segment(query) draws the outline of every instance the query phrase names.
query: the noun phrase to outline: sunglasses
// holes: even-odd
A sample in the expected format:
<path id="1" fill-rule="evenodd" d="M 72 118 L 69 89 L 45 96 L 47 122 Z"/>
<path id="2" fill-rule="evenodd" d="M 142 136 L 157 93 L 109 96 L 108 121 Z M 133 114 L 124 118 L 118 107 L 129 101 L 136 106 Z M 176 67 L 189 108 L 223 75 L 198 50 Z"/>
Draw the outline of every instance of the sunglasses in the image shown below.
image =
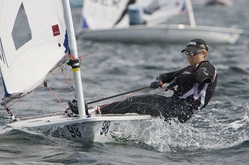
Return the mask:
<path id="1" fill-rule="evenodd" d="M 187 56 L 195 56 L 199 54 L 200 53 L 201 53 L 203 52 L 199 50 L 195 52 L 188 51 L 182 52 Z"/>

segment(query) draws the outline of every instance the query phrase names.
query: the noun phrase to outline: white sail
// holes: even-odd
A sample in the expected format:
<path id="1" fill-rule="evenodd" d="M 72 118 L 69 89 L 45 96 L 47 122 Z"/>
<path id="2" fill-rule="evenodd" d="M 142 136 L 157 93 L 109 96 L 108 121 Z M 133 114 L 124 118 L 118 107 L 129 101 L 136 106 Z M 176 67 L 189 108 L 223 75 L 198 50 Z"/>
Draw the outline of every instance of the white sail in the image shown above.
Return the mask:
<path id="1" fill-rule="evenodd" d="M 144 14 L 144 19 L 148 24 L 157 23 L 162 23 L 171 18 L 184 13 L 187 13 L 187 9 L 185 0 L 171 0 L 167 1 L 163 0 L 152 0 L 148 1 L 148 0 L 146 2 L 143 0 L 137 0 L 138 5 L 139 5 L 143 8 Z"/>
<path id="2" fill-rule="evenodd" d="M 85 29 L 107 29 L 112 28 L 119 19 L 121 16 L 124 10 L 125 10 L 129 0 L 113 1 L 114 0 L 96 1 L 88 0 L 84 0 L 84 3 L 82 13 L 82 28 Z"/>
<path id="3" fill-rule="evenodd" d="M 61 0 L 36 0 L 32 1 L 24 0 L 1 0 L 0 3 L 0 66 L 6 95 L 9 95 L 17 93 L 28 93 L 42 83 L 52 68 L 65 56 L 66 52 L 67 46 L 64 46 L 64 42 L 67 43 L 65 22 L 64 21 L 64 14 Z"/>

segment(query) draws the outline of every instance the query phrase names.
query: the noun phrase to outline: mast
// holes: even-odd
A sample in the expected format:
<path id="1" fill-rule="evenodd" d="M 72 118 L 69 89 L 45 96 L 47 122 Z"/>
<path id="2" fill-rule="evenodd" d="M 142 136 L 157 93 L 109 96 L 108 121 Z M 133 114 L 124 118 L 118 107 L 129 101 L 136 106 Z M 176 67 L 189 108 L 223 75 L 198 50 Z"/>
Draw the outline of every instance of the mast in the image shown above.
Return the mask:
<path id="1" fill-rule="evenodd" d="M 194 14 L 193 12 L 191 0 L 186 0 L 187 9 L 189 17 L 190 23 L 190 24 L 192 27 L 196 27 L 196 24 Z"/>
<path id="2" fill-rule="evenodd" d="M 70 51 L 72 63 L 72 70 L 74 77 L 76 90 L 77 96 L 77 100 L 79 116 L 81 117 L 85 117 L 86 116 L 84 99 L 82 82 L 81 80 L 80 65 L 78 57 L 77 46 L 75 36 L 71 11 L 69 0 L 62 0 L 62 2 L 64 10 L 65 19 L 68 36 Z"/>

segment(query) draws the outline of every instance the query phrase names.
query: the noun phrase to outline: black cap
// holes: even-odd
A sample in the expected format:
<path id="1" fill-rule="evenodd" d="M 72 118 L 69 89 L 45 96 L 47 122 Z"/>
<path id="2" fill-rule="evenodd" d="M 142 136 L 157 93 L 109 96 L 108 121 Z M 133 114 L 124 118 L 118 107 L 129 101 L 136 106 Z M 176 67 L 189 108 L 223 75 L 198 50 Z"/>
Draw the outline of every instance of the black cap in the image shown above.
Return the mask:
<path id="1" fill-rule="evenodd" d="M 208 48 L 207 45 L 205 41 L 201 39 L 195 39 L 191 40 L 187 45 L 186 48 L 181 51 L 182 52 L 188 51 L 195 52 L 199 50 L 200 49 L 206 49 L 208 52 Z"/>

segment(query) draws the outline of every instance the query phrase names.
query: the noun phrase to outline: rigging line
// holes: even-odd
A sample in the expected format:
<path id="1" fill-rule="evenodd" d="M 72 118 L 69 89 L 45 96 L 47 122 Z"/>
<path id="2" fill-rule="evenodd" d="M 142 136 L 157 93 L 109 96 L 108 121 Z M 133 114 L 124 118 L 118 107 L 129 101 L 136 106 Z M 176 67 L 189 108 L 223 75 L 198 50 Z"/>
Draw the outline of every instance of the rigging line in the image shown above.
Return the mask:
<path id="1" fill-rule="evenodd" d="M 72 85 L 69 78 L 68 77 L 64 71 L 64 70 L 60 65 L 59 67 L 61 70 L 65 79 L 66 79 L 68 85 L 72 92 L 74 96 L 75 98 L 76 96 L 76 94 Z M 53 71 L 59 71 L 55 69 L 54 69 L 49 72 L 52 76 L 56 76 L 54 75 L 58 74 Z M 45 87 L 47 86 L 45 85 L 44 85 Z"/>
<path id="2" fill-rule="evenodd" d="M 144 87 L 142 88 L 136 89 L 134 90 L 119 94 L 108 97 L 93 101 L 87 103 L 87 104 L 91 104 L 102 101 L 117 97 L 124 95 L 125 95 L 136 92 L 140 92 L 149 88 L 151 87 Z"/>
<path id="3" fill-rule="evenodd" d="M 15 98 L 11 98 L 11 95 L 10 97 L 6 97 L 2 98 L 2 100 L 6 99 L 4 98 L 11 99 L 14 101 L 10 101 L 9 105 L 8 103 L 4 105 L 7 107 L 10 107 L 22 99 L 23 99 L 28 95 L 32 93 L 32 92 L 37 90 L 42 86 L 40 85 L 38 86 L 32 90 L 20 96 Z"/>
<path id="4" fill-rule="evenodd" d="M 151 88 L 149 87 L 146 88 L 139 91 L 133 92 L 132 94 L 128 95 L 126 95 L 126 96 L 119 99 L 116 101 L 120 101 L 134 95 L 139 92 L 141 92 L 145 90 Z M 110 105 L 115 102 L 111 102 L 111 103 L 103 105 L 104 106 L 98 107 L 93 111 L 92 110 L 91 114 L 97 111 L 99 111 L 100 113 L 101 109 L 102 109 L 109 105 Z M 175 90 L 170 88 L 166 88 L 162 90 L 161 90 L 158 92 L 154 93 L 154 95 L 157 94 L 164 92 L 166 92 L 170 90 L 174 91 Z"/>
<path id="5" fill-rule="evenodd" d="M 28 92 L 25 94 L 21 96 L 19 96 L 19 98 L 11 98 L 11 97 L 8 99 L 12 99 L 15 101 L 11 102 L 13 101 L 10 101 L 11 104 L 7 104 L 9 103 L 3 105 L 6 110 L 8 114 L 14 122 L 15 121 L 17 120 L 12 112 L 9 108 L 10 107 L 25 97 L 32 92 L 36 90 L 41 87 L 41 86 L 42 85 L 38 86 L 34 89 L 29 92 Z M 2 101 L 4 99 L 3 97 Z M 15 100 L 13 99 L 17 99 Z"/>
<path id="6" fill-rule="evenodd" d="M 71 90 L 75 98 L 76 96 L 76 94 L 72 84 L 70 80 L 64 71 L 62 67 L 61 70 L 63 74 L 65 79 L 66 79 L 67 83 Z"/>
<path id="7" fill-rule="evenodd" d="M 66 79 L 67 83 L 73 94 L 76 99 L 76 93 L 74 88 L 70 80 L 64 71 L 65 70 L 61 67 L 60 67 L 65 79 Z M 78 57 L 81 61 L 82 59 L 83 58 L 89 55 L 90 54 L 85 54 L 83 55 Z"/>
<path id="8" fill-rule="evenodd" d="M 69 57 L 69 54 L 66 54 L 62 59 L 56 66 L 57 67 L 55 67 L 51 70 L 48 72 L 53 75 L 57 74 L 53 72 L 58 70 L 56 69 L 58 68 L 62 68 L 62 67 L 65 63 L 65 61 L 69 59 L 70 55 Z"/>
<path id="9" fill-rule="evenodd" d="M 140 91 L 134 90 L 137 91 L 130 94 L 131 95 L 126 95 L 126 96 L 119 99 L 116 101 L 120 101 L 124 99 L 125 98 L 127 98 L 134 95 L 139 92 L 141 92 L 147 89 L 150 89 L 150 87 L 145 87 L 144 89 L 138 90 Z M 112 104 L 113 103 L 115 102 L 111 102 L 111 103 L 100 106 L 102 107 L 95 106 L 97 107 L 93 109 L 95 110 L 90 113 L 91 114 L 96 113 L 98 110 L 101 114 L 101 109 L 105 108 L 107 106 Z M 170 90 L 174 91 L 176 89 L 172 88 L 168 88 L 166 87 L 165 89 L 161 90 L 158 92 L 154 93 L 154 95 L 157 94 L 164 92 L 166 92 Z"/>
<path id="10" fill-rule="evenodd" d="M 150 88 L 149 87 L 146 87 L 142 88 L 138 90 L 134 90 L 134 92 L 126 92 L 127 94 L 131 94 L 129 95 L 124 96 L 119 99 L 116 100 L 119 101 L 120 101 L 127 98 L 135 95 L 135 94 L 146 90 Z M 97 111 L 101 111 L 101 109 L 115 102 L 111 102 L 111 103 L 106 104 L 100 108 L 95 109 L 93 112 L 90 113 L 92 113 Z"/>
<path id="11" fill-rule="evenodd" d="M 85 54 L 81 56 L 78 56 L 81 61 L 84 57 L 85 57 L 89 55 L 90 54 Z"/>
<path id="12" fill-rule="evenodd" d="M 57 100 L 61 103 L 60 104 L 64 109 L 65 111 L 67 109 L 58 97 L 55 93 L 49 86 L 47 83 L 46 86 Z"/>

